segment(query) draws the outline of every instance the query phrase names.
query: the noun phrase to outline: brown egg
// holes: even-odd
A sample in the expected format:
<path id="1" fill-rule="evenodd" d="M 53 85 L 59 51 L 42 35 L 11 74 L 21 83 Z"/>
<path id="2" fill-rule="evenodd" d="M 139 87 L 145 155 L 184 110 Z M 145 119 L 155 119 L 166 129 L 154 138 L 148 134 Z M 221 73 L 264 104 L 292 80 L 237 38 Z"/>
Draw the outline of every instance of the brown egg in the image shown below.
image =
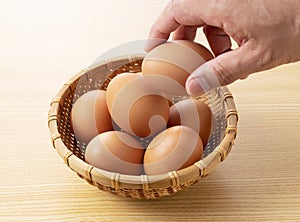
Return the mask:
<path id="1" fill-rule="evenodd" d="M 207 61 L 213 58 L 213 56 L 208 49 L 200 44 L 191 41 L 185 40 L 176 40 L 174 41 L 165 43 L 160 45 L 156 47 L 147 54 L 144 59 L 142 65 L 142 73 L 145 75 L 153 74 L 157 74 L 167 76 L 175 80 L 179 83 L 184 87 L 186 80 L 191 73 L 198 67 Z"/>
<path id="2" fill-rule="evenodd" d="M 168 100 L 164 97 L 146 81 L 145 77 L 139 74 L 129 73 L 125 73 L 118 75 L 112 79 L 107 88 L 107 94 L 106 99 L 109 111 L 113 119 L 117 125 L 130 134 L 140 137 L 147 137 L 157 133 L 166 128 L 169 116 L 169 105 Z"/>
<path id="3" fill-rule="evenodd" d="M 196 132 L 190 128 L 185 126 L 174 126 L 162 132 L 155 137 L 151 142 L 147 148 L 145 152 L 144 159 L 144 169 L 146 174 L 151 175 L 161 174 L 180 169 L 187 167 L 193 164 L 201 159 L 203 151 L 203 147 L 202 140 Z"/>
<path id="4" fill-rule="evenodd" d="M 92 138 L 99 134 L 103 132 L 108 131 L 113 129 L 112 122 L 106 103 L 106 92 L 103 90 L 93 90 L 86 93 L 80 97 L 78 99 L 74 104 L 71 111 L 71 118 L 73 130 L 76 138 L 79 141 L 87 144 Z"/>
<path id="5" fill-rule="evenodd" d="M 204 147 L 205 147 L 209 139 L 211 131 L 212 125 L 212 116 L 210 108 L 203 102 L 199 99 L 195 99 L 189 98 L 191 99 L 185 99 L 180 101 L 176 103 L 170 107 L 170 115 L 168 125 L 169 128 L 176 125 L 182 125 L 187 126 L 191 128 L 199 134 L 203 142 Z"/>
<path id="6" fill-rule="evenodd" d="M 143 174 L 143 160 L 144 150 L 141 144 L 131 136 L 123 132 L 115 131 L 110 131 L 101 134 L 93 138 L 88 145 L 85 152 L 85 161 L 93 166 L 107 171 L 125 174 L 132 175 L 139 175 Z"/>

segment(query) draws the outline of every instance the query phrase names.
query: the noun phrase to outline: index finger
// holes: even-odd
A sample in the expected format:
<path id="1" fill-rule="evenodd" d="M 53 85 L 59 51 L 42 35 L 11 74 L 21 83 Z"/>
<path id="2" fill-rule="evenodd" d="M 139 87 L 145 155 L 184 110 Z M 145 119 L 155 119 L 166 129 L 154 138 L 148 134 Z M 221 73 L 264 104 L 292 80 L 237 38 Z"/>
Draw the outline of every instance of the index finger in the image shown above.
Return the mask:
<path id="1" fill-rule="evenodd" d="M 195 26 L 200 27 L 204 25 L 205 23 L 202 18 L 203 15 L 209 14 L 209 4 L 202 1 L 195 2 L 194 0 L 187 0 L 183 1 L 177 0 L 173 0 L 168 2 L 168 3 L 158 18 L 153 25 L 150 31 L 149 36 L 149 40 L 146 45 L 145 50 L 150 51 L 151 49 L 167 40 L 172 32 L 178 29 L 181 25 L 188 26 Z"/>
<path id="2" fill-rule="evenodd" d="M 153 25 L 151 29 L 149 34 L 147 43 L 145 47 L 146 52 L 151 50 L 151 49 L 164 42 L 167 41 L 171 33 L 177 29 L 180 25 L 176 20 L 174 17 L 173 6 L 172 1 L 169 1 L 168 3 L 158 18 Z"/>

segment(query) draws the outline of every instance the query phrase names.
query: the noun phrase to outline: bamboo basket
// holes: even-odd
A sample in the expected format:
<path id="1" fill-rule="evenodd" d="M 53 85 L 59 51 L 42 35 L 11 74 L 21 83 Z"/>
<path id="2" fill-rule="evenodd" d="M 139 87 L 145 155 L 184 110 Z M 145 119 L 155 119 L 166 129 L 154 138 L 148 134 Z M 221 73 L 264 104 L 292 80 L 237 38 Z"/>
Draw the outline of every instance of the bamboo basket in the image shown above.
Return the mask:
<path id="1" fill-rule="evenodd" d="M 48 124 L 53 145 L 59 155 L 64 161 L 66 165 L 89 183 L 97 187 L 101 190 L 125 197 L 143 199 L 154 199 L 173 194 L 186 188 L 196 183 L 203 177 L 207 176 L 220 162 L 224 161 L 227 156 L 230 152 L 236 137 L 238 116 L 232 94 L 230 92 L 227 87 L 222 87 L 212 91 L 199 98 L 208 104 L 212 111 L 214 118 L 214 126 L 208 143 L 205 149 L 202 159 L 193 165 L 183 169 L 160 175 L 146 176 L 148 175 L 134 176 L 121 174 L 107 171 L 96 168 L 84 162 L 84 153 L 86 145 L 76 141 L 70 121 L 70 114 L 74 101 L 87 91 L 97 89 L 106 89 L 109 82 L 114 76 L 124 72 L 140 72 L 144 55 L 130 55 L 125 57 L 119 57 L 112 59 L 102 61 L 90 68 L 81 71 L 64 84 L 60 90 L 51 102 L 48 117 Z"/>

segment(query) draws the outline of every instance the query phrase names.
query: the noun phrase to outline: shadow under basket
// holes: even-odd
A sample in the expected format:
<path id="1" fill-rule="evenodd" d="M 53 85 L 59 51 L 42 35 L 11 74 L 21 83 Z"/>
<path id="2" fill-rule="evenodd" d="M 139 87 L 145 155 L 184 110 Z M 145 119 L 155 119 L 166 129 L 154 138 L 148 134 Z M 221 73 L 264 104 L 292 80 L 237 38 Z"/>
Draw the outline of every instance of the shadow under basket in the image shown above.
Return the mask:
<path id="1" fill-rule="evenodd" d="M 103 61 L 88 69 L 83 70 L 66 82 L 51 102 L 48 118 L 48 124 L 53 145 L 57 152 L 67 165 L 70 168 L 89 183 L 97 187 L 101 190 L 125 197 L 143 199 L 154 199 L 173 194 L 190 186 L 198 182 L 201 178 L 206 176 L 222 161 L 227 157 L 233 145 L 236 135 L 238 116 L 232 95 L 226 86 L 213 90 L 198 98 L 204 101 L 211 109 L 213 116 L 213 126 L 209 141 L 205 148 L 202 159 L 191 166 L 177 171 L 173 171 L 162 175 L 146 175 L 134 176 L 105 171 L 92 166 L 84 161 L 84 153 L 86 144 L 76 141 L 70 120 L 72 106 L 78 97 L 91 90 L 98 89 L 105 90 L 110 80 L 115 76 L 121 73 L 128 72 L 140 72 L 144 55 L 131 55 L 124 57 L 120 57 Z"/>

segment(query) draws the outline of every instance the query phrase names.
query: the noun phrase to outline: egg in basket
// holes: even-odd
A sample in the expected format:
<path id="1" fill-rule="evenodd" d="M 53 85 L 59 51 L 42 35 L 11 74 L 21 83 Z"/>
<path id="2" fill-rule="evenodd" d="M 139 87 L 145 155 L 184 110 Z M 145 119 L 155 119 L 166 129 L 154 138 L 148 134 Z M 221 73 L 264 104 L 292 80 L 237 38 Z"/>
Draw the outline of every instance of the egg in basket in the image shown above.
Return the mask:
<path id="1" fill-rule="evenodd" d="M 83 70 L 66 82 L 52 101 L 48 118 L 48 122 L 53 145 L 66 164 L 81 177 L 100 189 L 125 197 L 144 199 L 154 199 L 173 194 L 194 184 L 213 170 L 228 155 L 235 140 L 238 117 L 233 98 L 227 87 L 220 87 L 210 91 L 199 97 L 189 97 L 185 89 L 185 82 L 189 75 L 200 65 L 213 58 L 209 50 L 200 44 L 184 40 L 179 40 L 159 45 L 147 54 L 141 49 L 145 41 L 138 41 L 122 45 L 102 56 L 87 69 Z"/>

